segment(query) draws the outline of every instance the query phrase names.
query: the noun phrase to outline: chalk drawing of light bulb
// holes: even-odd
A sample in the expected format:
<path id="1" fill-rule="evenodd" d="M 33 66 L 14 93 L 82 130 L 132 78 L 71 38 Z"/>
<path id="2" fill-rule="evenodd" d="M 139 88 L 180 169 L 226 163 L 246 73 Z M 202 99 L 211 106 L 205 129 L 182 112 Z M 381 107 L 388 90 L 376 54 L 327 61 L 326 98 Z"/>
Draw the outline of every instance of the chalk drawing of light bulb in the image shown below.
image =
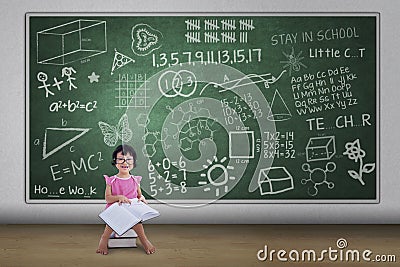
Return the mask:
<path id="1" fill-rule="evenodd" d="M 328 189 L 333 189 L 334 187 L 334 183 L 327 180 L 327 172 L 331 172 L 335 171 L 337 165 L 333 162 L 328 162 L 325 167 L 325 169 L 317 168 L 311 169 L 310 164 L 306 163 L 305 162 L 302 166 L 302 170 L 306 172 L 309 172 L 309 178 L 307 179 L 302 179 L 301 182 L 303 185 L 308 184 L 306 183 L 311 182 L 312 185 L 308 188 L 308 194 L 311 196 L 316 196 L 318 193 L 318 186 L 325 184 L 327 185 Z"/>

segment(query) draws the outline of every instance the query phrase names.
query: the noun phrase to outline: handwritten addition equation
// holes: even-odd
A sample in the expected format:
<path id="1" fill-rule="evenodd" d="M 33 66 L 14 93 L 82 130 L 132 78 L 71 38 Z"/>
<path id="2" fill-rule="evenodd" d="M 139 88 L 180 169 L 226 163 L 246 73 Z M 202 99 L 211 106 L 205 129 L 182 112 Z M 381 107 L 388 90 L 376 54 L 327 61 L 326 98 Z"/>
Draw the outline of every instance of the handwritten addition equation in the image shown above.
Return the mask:
<path id="1" fill-rule="evenodd" d="M 87 112 L 91 112 L 98 108 L 97 106 L 97 102 L 96 100 L 85 102 L 87 103 L 82 103 L 78 100 L 74 101 L 69 100 L 65 102 L 60 100 L 52 103 L 49 106 L 49 111 L 52 112 L 58 112 L 61 110 L 65 110 L 71 113 L 76 111 L 78 110 L 82 110 Z"/>
<path id="2" fill-rule="evenodd" d="M 69 99 L 65 101 L 61 100 L 52 102 L 49 106 L 48 110 L 52 113 L 56 113 L 64 110 L 70 113 L 80 110 L 87 112 L 91 112 L 98 108 L 96 100 L 91 101 L 83 102 L 79 100 L 74 101 Z M 47 73 L 43 72 L 39 72 L 37 75 L 37 81 L 42 84 L 37 89 L 45 89 L 45 97 L 47 98 L 50 96 L 55 96 L 55 93 L 48 87 L 55 87 L 59 91 L 63 90 L 61 86 L 64 82 L 63 80 L 58 80 L 58 77 L 53 77 L 54 83 L 52 84 L 47 83 L 48 77 Z M 70 91 L 73 89 L 79 89 L 73 82 L 77 79 L 72 76 L 78 72 L 72 67 L 64 67 L 61 72 L 61 77 L 67 77 L 66 81 L 68 82 L 68 90 Z M 91 76 L 87 76 L 92 84 L 94 81 L 98 81 L 99 76 L 92 72 Z"/>
<path id="3" fill-rule="evenodd" d="M 155 165 L 159 168 L 162 168 L 163 171 L 161 172 L 156 169 L 151 160 L 149 160 L 148 167 L 148 176 L 150 180 L 150 194 L 152 197 L 156 197 L 158 193 L 165 191 L 164 193 L 168 196 L 175 192 L 179 192 L 183 194 L 186 194 L 188 190 L 186 186 L 187 186 L 186 177 L 187 170 L 185 169 L 186 163 L 181 156 L 179 162 L 171 162 L 168 157 L 163 159 L 162 163 L 156 161 Z M 183 180 L 177 185 L 171 181 L 177 179 Z M 171 169 L 173 167 L 177 168 L 177 172 Z"/>

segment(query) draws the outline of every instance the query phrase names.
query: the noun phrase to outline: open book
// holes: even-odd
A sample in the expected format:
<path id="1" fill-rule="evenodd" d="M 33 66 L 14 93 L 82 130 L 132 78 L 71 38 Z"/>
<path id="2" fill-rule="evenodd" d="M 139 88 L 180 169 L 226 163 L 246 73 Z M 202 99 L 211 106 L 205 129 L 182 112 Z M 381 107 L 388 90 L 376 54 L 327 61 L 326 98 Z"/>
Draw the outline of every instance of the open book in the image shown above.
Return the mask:
<path id="1" fill-rule="evenodd" d="M 154 209 L 135 198 L 136 199 L 131 199 L 131 204 L 123 203 L 120 206 L 118 202 L 113 204 L 99 214 L 99 216 L 107 225 L 111 227 L 116 234 L 122 235 L 131 228 L 138 223 L 144 221 L 151 219 L 160 215 L 158 211 Z"/>

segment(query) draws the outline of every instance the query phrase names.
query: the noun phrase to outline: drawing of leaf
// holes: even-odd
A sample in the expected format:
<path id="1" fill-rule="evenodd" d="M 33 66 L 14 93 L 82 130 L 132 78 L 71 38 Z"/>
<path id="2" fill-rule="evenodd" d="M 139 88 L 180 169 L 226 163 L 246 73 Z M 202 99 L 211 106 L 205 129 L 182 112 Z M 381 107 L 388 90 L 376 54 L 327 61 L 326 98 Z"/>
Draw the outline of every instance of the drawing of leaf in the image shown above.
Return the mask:
<path id="1" fill-rule="evenodd" d="M 368 163 L 364 165 L 362 171 L 365 173 L 369 173 L 375 170 L 375 163 Z"/>
<path id="2" fill-rule="evenodd" d="M 348 174 L 354 179 L 357 179 L 357 181 L 360 177 L 356 171 L 352 170 L 348 170 Z"/>

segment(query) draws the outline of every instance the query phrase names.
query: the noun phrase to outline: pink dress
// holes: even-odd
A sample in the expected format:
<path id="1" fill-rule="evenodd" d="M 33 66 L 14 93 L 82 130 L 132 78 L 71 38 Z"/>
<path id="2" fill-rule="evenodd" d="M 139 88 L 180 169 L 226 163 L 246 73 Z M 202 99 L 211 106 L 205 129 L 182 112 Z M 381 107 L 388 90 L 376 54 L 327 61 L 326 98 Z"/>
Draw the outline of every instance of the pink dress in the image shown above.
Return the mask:
<path id="1" fill-rule="evenodd" d="M 107 185 L 111 186 L 112 195 L 123 195 L 127 197 L 128 199 L 132 199 L 137 197 L 137 191 L 140 184 L 140 182 L 142 178 L 141 176 L 134 176 L 132 175 L 128 178 L 122 178 L 118 177 L 115 175 L 110 177 L 106 175 L 104 175 L 105 180 Z M 107 208 L 113 204 L 114 203 L 107 203 L 106 208 Z"/>

